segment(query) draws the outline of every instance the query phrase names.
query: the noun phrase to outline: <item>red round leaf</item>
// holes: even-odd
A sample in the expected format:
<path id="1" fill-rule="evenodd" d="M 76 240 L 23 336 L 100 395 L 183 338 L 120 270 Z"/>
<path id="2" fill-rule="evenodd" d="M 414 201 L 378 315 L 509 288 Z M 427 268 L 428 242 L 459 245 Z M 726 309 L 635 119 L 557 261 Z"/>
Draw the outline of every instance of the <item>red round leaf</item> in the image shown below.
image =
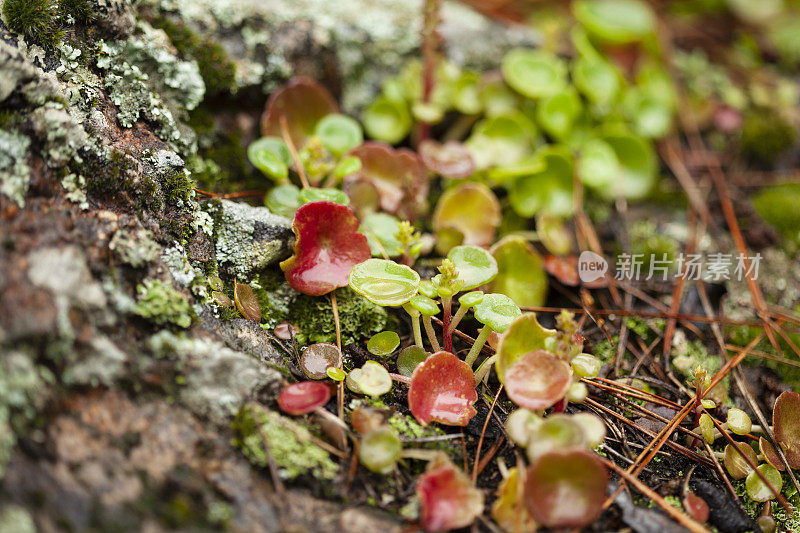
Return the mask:
<path id="1" fill-rule="evenodd" d="M 577 449 L 550 451 L 542 455 L 529 467 L 525 483 L 525 497 L 527 508 L 537 523 L 552 528 L 581 528 L 591 523 L 601 514 L 608 480 L 608 473 L 593 452 Z"/>
<path id="2" fill-rule="evenodd" d="M 309 413 L 326 404 L 332 395 L 329 386 L 322 382 L 310 381 L 304 381 L 289 385 L 281 392 L 277 400 L 281 410 L 291 415 L 301 415 Z"/>
<path id="3" fill-rule="evenodd" d="M 477 413 L 473 406 L 478 397 L 475 387 L 473 368 L 449 352 L 441 351 L 433 354 L 417 366 L 412 375 L 408 396 L 409 409 L 421 425 L 427 425 L 432 421 L 455 426 L 466 426 L 471 418 Z"/>
<path id="4" fill-rule="evenodd" d="M 263 136 L 271 136 L 282 137 L 280 117 L 285 115 L 290 136 L 298 150 L 302 148 L 309 136 L 313 134 L 317 122 L 324 117 L 329 114 L 338 112 L 338 107 L 334 99 L 324 87 L 312 79 L 301 77 L 294 77 L 286 84 L 276 90 L 270 95 L 261 119 L 261 130 Z"/>
<path id="5" fill-rule="evenodd" d="M 368 141 L 353 149 L 350 154 L 358 157 L 362 163 L 361 169 L 345 178 L 345 184 L 361 181 L 370 183 L 377 189 L 381 210 L 410 219 L 425 211 L 427 206 L 428 182 L 427 172 L 418 155 L 413 151 L 403 148 L 396 150 L 386 143 L 374 141 Z"/>
<path id="6" fill-rule="evenodd" d="M 787 461 L 792 468 L 800 468 L 800 394 L 790 391 L 785 391 L 777 398 L 773 411 L 773 417 L 774 435 L 777 442 L 786 447 L 785 454 Z"/>
<path id="7" fill-rule="evenodd" d="M 571 373 L 570 366 L 552 353 L 546 350 L 539 349 L 529 352 L 511 365 L 505 372 L 504 381 L 509 398 L 521 407 L 536 410 L 549 408 L 564 397 L 571 383 Z"/>
<path id="8" fill-rule="evenodd" d="M 419 154 L 426 167 L 433 172 L 446 178 L 455 179 L 463 179 L 472 175 L 475 171 L 475 165 L 469 149 L 462 143 L 455 141 L 448 141 L 442 144 L 430 139 L 426 139 L 419 146 Z"/>
<path id="9" fill-rule="evenodd" d="M 293 256 L 281 263 L 281 267 L 290 286 L 299 292 L 317 296 L 326 294 L 339 287 L 343 287 L 349 285 L 349 274 L 352 267 L 370 258 L 371 254 L 366 236 L 357 231 L 359 223 L 352 211 L 346 206 L 332 202 L 324 201 L 305 204 L 296 211 L 292 225 L 296 238 Z"/>
<path id="10" fill-rule="evenodd" d="M 462 528 L 470 525 L 483 510 L 484 502 L 482 493 L 474 487 L 470 479 L 449 460 L 443 453 L 440 457 L 430 462 L 427 469 L 419 478 L 416 487 L 416 492 L 419 498 L 421 510 L 421 524 L 428 532 L 445 531 Z"/>
<path id="11" fill-rule="evenodd" d="M 699 522 L 705 522 L 709 519 L 710 510 L 708 505 L 705 500 L 690 491 L 687 492 L 683 502 L 684 507 L 689 515 Z"/>

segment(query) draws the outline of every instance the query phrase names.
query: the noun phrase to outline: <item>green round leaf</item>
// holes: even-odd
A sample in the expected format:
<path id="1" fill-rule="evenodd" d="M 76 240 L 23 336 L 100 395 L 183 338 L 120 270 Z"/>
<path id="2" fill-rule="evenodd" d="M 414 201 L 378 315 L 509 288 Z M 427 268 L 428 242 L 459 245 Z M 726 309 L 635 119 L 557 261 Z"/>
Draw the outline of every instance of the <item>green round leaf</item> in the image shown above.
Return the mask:
<path id="1" fill-rule="evenodd" d="M 412 118 L 405 103 L 391 100 L 384 98 L 380 98 L 375 101 L 365 110 L 362 121 L 367 134 L 372 138 L 394 144 L 398 143 L 409 134 L 412 126 Z"/>
<path id="2" fill-rule="evenodd" d="M 539 50 L 515 49 L 508 52 L 502 60 L 501 68 L 505 81 L 517 92 L 527 97 L 535 99 L 556 94 L 566 86 L 566 78 L 567 68 L 565 62 L 556 56 Z"/>
<path id="3" fill-rule="evenodd" d="M 733 479 L 744 479 L 752 470 L 747 461 L 741 455 L 747 456 L 753 464 L 757 465 L 758 461 L 757 454 L 750 446 L 745 443 L 737 443 L 736 447 L 743 453 L 739 454 L 731 444 L 726 445 L 724 452 L 724 466 Z"/>
<path id="4" fill-rule="evenodd" d="M 299 195 L 303 203 L 308 203 L 322 201 L 328 201 L 343 205 L 348 205 L 350 201 L 349 197 L 339 189 L 327 188 L 307 188 L 300 190 Z"/>
<path id="5" fill-rule="evenodd" d="M 303 203 L 300 194 L 300 189 L 293 185 L 292 184 L 274 186 L 268 193 L 265 202 L 267 207 L 272 213 L 289 218 L 293 217 L 295 212 Z"/>
<path id="6" fill-rule="evenodd" d="M 574 90 L 568 89 L 547 97 L 541 100 L 536 109 L 537 120 L 542 129 L 552 137 L 558 140 L 562 139 L 570 133 L 573 123 L 581 113 L 582 109 L 582 105 L 578 94 Z"/>
<path id="7" fill-rule="evenodd" d="M 581 57 L 573 65 L 573 77 L 575 85 L 590 101 L 596 104 L 605 105 L 613 102 L 620 88 L 620 75 L 612 64 L 603 59 L 595 58 Z"/>
<path id="8" fill-rule="evenodd" d="M 591 139 L 582 146 L 577 164 L 577 174 L 583 183 L 590 187 L 602 190 L 610 188 L 621 171 L 620 165 L 614 150 L 609 144 L 600 139 Z"/>
<path id="9" fill-rule="evenodd" d="M 492 254 L 497 262 L 498 273 L 490 286 L 490 290 L 509 296 L 520 306 L 539 306 L 544 303 L 548 285 L 547 276 L 540 255 L 525 239 L 517 235 L 510 235 L 497 242 L 492 249 Z"/>
<path id="10" fill-rule="evenodd" d="M 349 280 L 351 288 L 375 304 L 383 306 L 399 306 L 410 300 L 417 292 L 420 281 L 419 275 L 412 269 L 404 265 L 400 265 L 392 261 L 379 259 L 370 259 L 353 267 L 349 276 Z"/>
<path id="11" fill-rule="evenodd" d="M 500 333 L 506 331 L 516 317 L 520 316 L 521 311 L 517 305 L 512 299 L 502 294 L 486 294 L 480 304 L 475 307 L 474 312 L 475 318 L 480 322 L 488 326 L 494 331 Z"/>
<path id="12" fill-rule="evenodd" d="M 592 355 L 583 353 L 576 356 L 570 362 L 574 373 L 581 378 L 592 378 L 598 375 L 602 366 L 602 362 L 596 357 Z"/>
<path id="13" fill-rule="evenodd" d="M 288 176 L 288 169 L 292 164 L 292 157 L 288 148 L 282 139 L 275 137 L 262 137 L 249 145 L 247 149 L 247 154 L 248 158 L 252 164 L 268 177 L 281 181 L 286 180 Z"/>
<path id="14" fill-rule="evenodd" d="M 774 499 L 775 495 L 753 470 L 747 476 L 745 483 L 748 495 L 755 501 L 764 502 Z M 783 480 L 780 472 L 770 464 L 766 463 L 756 467 L 779 493 L 783 484 Z"/>
<path id="15" fill-rule="evenodd" d="M 446 256 L 454 263 L 458 273 L 458 278 L 463 281 L 462 290 L 470 290 L 480 286 L 489 282 L 497 275 L 498 269 L 497 263 L 490 253 L 482 248 L 475 246 L 463 245 L 452 248 Z"/>
<path id="16" fill-rule="evenodd" d="M 641 199 L 647 196 L 655 184 L 658 167 L 657 158 L 652 144 L 646 139 L 622 132 L 605 134 L 602 138 L 614 151 L 621 168 L 621 172 L 610 187 L 595 191 L 603 196 L 609 198 L 621 197 L 633 200 Z"/>
<path id="17" fill-rule="evenodd" d="M 402 444 L 394 429 L 387 426 L 381 426 L 367 433 L 362 439 L 359 448 L 359 462 L 372 471 L 381 474 L 387 474 L 393 470 L 397 462 L 401 458 L 402 448 Z"/>
<path id="18" fill-rule="evenodd" d="M 338 157 L 363 142 L 363 132 L 359 123 L 352 118 L 341 114 L 330 114 L 321 119 L 317 124 L 315 128 L 315 135 L 319 137 L 325 147 L 333 154 Z"/>
<path id="19" fill-rule="evenodd" d="M 385 254 L 389 257 L 396 257 L 401 255 L 401 244 L 396 235 L 399 229 L 399 219 L 392 215 L 380 212 L 368 213 L 363 217 L 359 230 L 366 235 L 369 243 L 372 255 L 376 257 L 381 257 Z"/>
<path id="20" fill-rule="evenodd" d="M 473 129 L 471 135 L 464 143 L 471 152 L 477 170 L 483 170 L 495 165 L 510 166 L 519 162 L 532 151 L 532 142 L 536 133 L 536 128 L 532 121 L 519 111 L 510 111 L 505 113 L 491 116 L 477 123 Z"/>
<path id="21" fill-rule="evenodd" d="M 573 12 L 576 18 L 591 35 L 603 41 L 618 44 L 625 44 L 642 40 L 646 36 L 653 34 L 655 30 L 655 16 L 651 8 L 644 2 L 640 0 L 581 0 L 572 4 Z"/>
<path id="22" fill-rule="evenodd" d="M 514 363 L 528 353 L 540 349 L 546 349 L 546 341 L 555 335 L 556 331 L 543 328 L 539 323 L 534 313 L 524 313 L 515 319 L 500 340 L 497 350 L 497 356 L 495 367 L 499 380 L 504 383 L 506 370 Z"/>
<path id="23" fill-rule="evenodd" d="M 372 336 L 367 343 L 367 348 L 369 352 L 376 356 L 385 357 L 391 355 L 396 350 L 400 343 L 399 335 L 393 331 L 383 331 Z"/>
<path id="24" fill-rule="evenodd" d="M 540 212 L 561 216 L 571 216 L 573 211 L 573 164 L 571 154 L 562 147 L 552 145 L 544 148 L 537 152 L 538 156 L 542 158 L 546 165 L 545 170 L 517 179 L 508 186 L 510 204 L 519 215 L 525 217 L 531 217 Z"/>
<path id="25" fill-rule="evenodd" d="M 471 308 L 475 306 L 481 302 L 484 297 L 484 293 L 481 291 L 472 291 L 467 293 L 466 293 L 459 297 L 459 304 L 466 307 Z"/>
<path id="26" fill-rule="evenodd" d="M 340 382 L 345 380 L 347 375 L 342 369 L 334 367 L 328 367 L 326 371 L 327 376 L 331 379 L 335 381 Z"/>
<path id="27" fill-rule="evenodd" d="M 438 293 L 436 288 L 433 283 L 429 280 L 422 280 L 419 285 L 419 293 L 429 298 L 434 298 L 438 297 Z"/>
<path id="28" fill-rule="evenodd" d="M 409 304 L 412 308 L 418 311 L 425 316 L 431 316 L 436 315 L 439 311 L 439 305 L 432 299 L 423 295 L 416 295 L 410 299 Z"/>
<path id="29" fill-rule="evenodd" d="M 334 177 L 340 180 L 347 176 L 348 176 L 357 172 L 362 168 L 362 163 L 359 157 L 353 156 L 346 156 L 340 159 L 333 171 Z"/>
<path id="30" fill-rule="evenodd" d="M 751 432 L 752 426 L 751 418 L 743 410 L 736 408 L 729 408 L 727 416 L 727 423 L 730 430 L 738 435 L 745 435 Z"/>
<path id="31" fill-rule="evenodd" d="M 426 359 L 431 354 L 423 349 L 415 345 L 412 345 L 402 350 L 397 359 L 397 364 L 398 372 L 402 375 L 410 377 L 418 365 Z"/>
<path id="32" fill-rule="evenodd" d="M 362 368 L 352 370 L 348 377 L 357 388 L 357 392 L 368 395 L 373 397 L 383 395 L 391 390 L 392 382 L 388 372 L 379 362 L 369 360 L 365 362 Z"/>

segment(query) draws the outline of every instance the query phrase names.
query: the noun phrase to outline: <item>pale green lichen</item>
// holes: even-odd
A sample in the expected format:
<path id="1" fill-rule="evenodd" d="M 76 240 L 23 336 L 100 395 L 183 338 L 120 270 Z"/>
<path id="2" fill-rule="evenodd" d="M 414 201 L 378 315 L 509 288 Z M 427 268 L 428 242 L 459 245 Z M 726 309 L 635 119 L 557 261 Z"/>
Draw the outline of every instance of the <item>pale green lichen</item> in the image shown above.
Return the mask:
<path id="1" fill-rule="evenodd" d="M 6 465 L 10 459 L 16 444 L 15 428 L 19 429 L 36 416 L 37 409 L 43 406 L 45 399 L 41 392 L 54 381 L 52 373 L 46 368 L 37 366 L 29 354 L 15 350 L 4 354 L 0 361 L 0 478 L 2 478 Z"/>
<path id="2" fill-rule="evenodd" d="M 33 519 L 27 510 L 15 504 L 9 504 L 0 508 L 0 533 L 36 533 L 37 530 Z"/>
<path id="3" fill-rule="evenodd" d="M 30 140 L 21 134 L 0 129 L 0 192 L 19 205 L 24 206 L 25 198 L 30 182 L 30 170 L 27 162 Z"/>
<path id="4" fill-rule="evenodd" d="M 120 230 L 115 233 L 109 244 L 109 249 L 123 262 L 135 268 L 140 268 L 157 259 L 161 247 L 153 240 L 153 235 L 147 230 L 138 228 L 134 230 Z"/>
<path id="5" fill-rule="evenodd" d="M 269 463 L 264 445 L 265 441 L 269 454 L 277 466 L 280 476 L 284 479 L 292 479 L 307 473 L 317 480 L 333 480 L 338 470 L 336 464 L 332 461 L 328 453 L 311 441 L 311 433 L 304 427 L 290 419 L 262 408 L 246 406 L 237 415 L 232 427 L 237 434 L 232 443 L 241 449 L 244 454 L 252 463 L 262 467 L 267 467 Z"/>
<path id="6" fill-rule="evenodd" d="M 49 102 L 31 112 L 31 124 L 38 137 L 44 141 L 45 147 L 42 154 L 49 167 L 60 167 L 74 159 L 79 149 L 87 145 L 87 136 L 85 131 L 62 105 L 54 102 Z"/>
<path id="7" fill-rule="evenodd" d="M 138 300 L 134 313 L 160 325 L 167 325 L 171 324 L 183 328 L 188 328 L 191 324 L 194 317 L 194 310 L 185 296 L 170 286 L 156 279 L 146 279 L 144 283 L 137 286 Z"/>
<path id="8" fill-rule="evenodd" d="M 196 62 L 181 60 L 157 44 L 166 41 L 166 36 L 159 30 L 155 30 L 140 22 L 143 37 L 134 36 L 124 41 L 101 42 L 97 62 L 99 68 L 106 70 L 105 83 L 111 99 L 119 110 L 117 117 L 122 127 L 130 128 L 140 117 L 159 124 L 158 134 L 166 141 L 180 141 L 185 147 L 194 144 L 193 134 L 186 128 L 181 128 L 178 122 L 181 113 L 195 108 L 202 100 L 205 90 Z"/>

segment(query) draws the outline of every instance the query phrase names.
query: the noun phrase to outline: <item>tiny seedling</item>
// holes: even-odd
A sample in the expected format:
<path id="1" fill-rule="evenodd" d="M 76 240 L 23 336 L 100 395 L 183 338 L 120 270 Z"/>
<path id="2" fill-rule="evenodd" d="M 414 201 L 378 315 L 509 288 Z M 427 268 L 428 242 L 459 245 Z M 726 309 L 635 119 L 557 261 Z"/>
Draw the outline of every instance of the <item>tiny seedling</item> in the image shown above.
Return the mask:
<path id="1" fill-rule="evenodd" d="M 521 312 L 518 306 L 507 296 L 500 294 L 487 294 L 475 308 L 474 315 L 476 319 L 484 325 L 465 359 L 466 363 L 471 366 L 473 365 L 491 333 L 494 332 L 502 333 L 506 331 L 516 317 L 520 316 Z"/>
<path id="2" fill-rule="evenodd" d="M 525 499 L 528 510 L 536 522 L 550 528 L 581 528 L 592 523 L 602 513 L 608 481 L 608 473 L 594 453 L 578 449 L 554 450 L 540 456 L 531 465 L 526 473 L 525 486 Z"/>
<path id="3" fill-rule="evenodd" d="M 278 404 L 282 411 L 291 415 L 301 415 L 310 413 L 322 407 L 330 400 L 331 394 L 331 390 L 327 384 L 317 381 L 304 381 L 288 385 L 278 396 Z"/>
<path id="4" fill-rule="evenodd" d="M 474 375 L 470 366 L 449 352 L 441 351 L 430 356 L 418 365 L 412 374 L 408 394 L 408 407 L 419 423 L 426 426 L 433 421 L 448 425 L 465 426 L 477 411 L 473 406 L 478 397 L 474 382 Z"/>
<path id="5" fill-rule="evenodd" d="M 388 357 L 399 347 L 400 343 L 399 335 L 393 331 L 384 331 L 374 335 L 367 341 L 367 350 L 374 355 L 381 357 Z"/>
<path id="6" fill-rule="evenodd" d="M 416 491 L 420 504 L 420 518 L 421 524 L 426 531 L 433 532 L 445 531 L 467 527 L 483 512 L 484 500 L 482 492 L 476 488 L 468 476 L 454 465 L 445 454 L 440 454 L 437 458 L 430 462 L 426 470 L 417 481 Z"/>
<path id="7" fill-rule="evenodd" d="M 341 359 L 341 352 L 335 345 L 327 343 L 317 343 L 307 346 L 302 352 L 299 365 L 301 370 L 309 379 L 318 380 L 324 379 L 328 376 L 327 372 L 330 367 L 336 367 Z"/>

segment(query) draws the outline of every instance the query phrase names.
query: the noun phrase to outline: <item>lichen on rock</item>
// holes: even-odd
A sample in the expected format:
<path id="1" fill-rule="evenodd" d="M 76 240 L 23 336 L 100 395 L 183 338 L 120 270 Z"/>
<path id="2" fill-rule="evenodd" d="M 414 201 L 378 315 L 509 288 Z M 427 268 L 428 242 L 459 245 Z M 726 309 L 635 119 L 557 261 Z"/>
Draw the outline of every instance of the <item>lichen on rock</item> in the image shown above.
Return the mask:
<path id="1" fill-rule="evenodd" d="M 261 467 L 268 467 L 267 451 L 276 464 L 280 475 L 284 479 L 293 479 L 305 473 L 319 480 L 332 480 L 338 471 L 338 467 L 331 459 L 328 453 L 310 440 L 311 434 L 307 428 L 286 417 L 257 406 L 245 406 L 237 415 L 232 426 L 237 435 L 233 442 L 251 462 Z"/>
<path id="2" fill-rule="evenodd" d="M 143 283 L 137 286 L 138 300 L 134 313 L 159 325 L 173 325 L 183 328 L 188 328 L 191 324 L 194 317 L 194 312 L 188 300 L 183 294 L 157 279 L 146 279 Z"/>

